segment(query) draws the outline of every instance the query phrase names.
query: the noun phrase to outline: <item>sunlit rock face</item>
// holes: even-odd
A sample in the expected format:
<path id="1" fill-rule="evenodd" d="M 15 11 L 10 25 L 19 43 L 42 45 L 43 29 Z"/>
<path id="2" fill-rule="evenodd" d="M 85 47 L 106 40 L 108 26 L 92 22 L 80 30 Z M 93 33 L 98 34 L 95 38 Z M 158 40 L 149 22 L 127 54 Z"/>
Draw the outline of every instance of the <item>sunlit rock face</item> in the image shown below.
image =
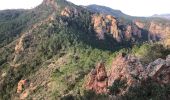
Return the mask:
<path id="1" fill-rule="evenodd" d="M 169 84 L 170 82 L 170 55 L 168 55 L 166 59 L 162 59 L 160 58 L 158 59 L 146 66 L 143 66 L 140 61 L 137 57 L 131 55 L 127 55 L 123 53 L 124 54 L 121 54 L 114 59 L 112 64 L 111 69 L 110 69 L 106 71 L 103 63 L 99 63 L 96 67 L 96 68 L 92 70 L 88 76 L 90 76 L 89 77 L 86 83 L 86 89 L 95 91 L 97 93 L 108 93 L 108 87 L 113 85 L 117 80 L 124 81 L 125 81 L 125 86 L 127 87 L 119 91 L 119 95 L 120 93 L 121 95 L 127 92 L 129 88 L 130 87 L 131 87 L 143 84 L 143 82 L 147 82 L 147 79 L 152 79 L 156 82 L 160 84 Z"/>
<path id="2" fill-rule="evenodd" d="M 165 38 L 167 34 L 170 34 L 170 28 L 168 27 L 163 26 L 165 25 L 154 23 L 156 22 L 151 22 L 150 24 L 149 31 L 150 35 L 149 33 L 149 39 L 151 40 L 155 40 Z"/>
<path id="3" fill-rule="evenodd" d="M 99 14 L 101 15 L 96 14 L 92 16 L 92 21 L 93 27 L 96 33 L 97 33 L 97 37 L 100 39 L 105 39 L 105 34 L 111 34 L 115 40 L 116 39 L 118 41 L 120 41 L 121 37 L 120 39 L 120 35 L 118 31 L 117 22 L 116 18 L 112 17 L 114 16 L 109 15 L 105 15 Z"/>
<path id="4" fill-rule="evenodd" d="M 108 83 L 106 82 L 108 82 L 107 75 L 104 64 L 101 62 L 97 64 L 96 68 L 92 70 L 88 76 L 88 79 L 86 85 L 85 83 L 85 87 L 86 89 L 95 91 L 97 93 L 107 93 L 107 87 Z"/>
<path id="5" fill-rule="evenodd" d="M 78 12 L 77 9 L 69 7 L 65 7 L 61 12 L 61 15 L 64 16 L 69 17 L 73 17 L 78 16 Z"/>
<path id="6" fill-rule="evenodd" d="M 145 25 L 145 24 L 141 22 L 136 20 L 136 21 L 133 22 L 140 28 L 143 29 Z"/>
<path id="7" fill-rule="evenodd" d="M 170 28 L 168 22 L 163 24 L 164 23 L 159 23 L 155 21 L 150 21 L 152 22 L 145 23 L 138 21 L 134 21 L 135 25 L 141 29 L 147 30 L 148 32 L 148 39 L 151 40 L 155 41 L 160 40 L 169 40 L 166 38 L 170 38 L 169 36 L 170 34 Z"/>
<path id="8" fill-rule="evenodd" d="M 152 62 L 148 65 L 146 70 L 149 77 L 150 77 L 154 80 L 161 84 L 169 84 L 170 82 L 170 55 L 168 55 L 166 59 L 166 60 L 160 58 L 156 60 L 153 62 Z"/>
<path id="9" fill-rule="evenodd" d="M 33 86 L 33 83 L 30 83 L 29 80 L 25 79 L 23 79 L 19 81 L 18 84 L 17 89 L 17 93 L 19 96 L 19 98 L 17 99 L 24 100 L 32 93 L 37 89 L 37 86 Z"/>

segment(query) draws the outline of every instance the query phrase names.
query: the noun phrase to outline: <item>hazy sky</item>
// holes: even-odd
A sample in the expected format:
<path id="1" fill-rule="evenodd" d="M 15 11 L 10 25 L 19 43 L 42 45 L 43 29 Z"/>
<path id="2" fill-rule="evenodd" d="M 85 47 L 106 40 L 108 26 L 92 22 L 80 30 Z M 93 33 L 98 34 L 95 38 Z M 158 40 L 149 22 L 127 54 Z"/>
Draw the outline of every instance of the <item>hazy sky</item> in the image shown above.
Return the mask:
<path id="1" fill-rule="evenodd" d="M 114 9 L 118 9 L 122 11 L 127 14 L 135 16 L 150 16 L 154 14 L 159 14 L 170 13 L 170 0 L 67 0 L 79 5 L 84 5 L 95 4 L 102 5 L 110 7 Z M 44 0 L 0 0 L 0 9 L 3 10 L 1 9 L 22 8 L 32 8 L 41 3 Z"/>

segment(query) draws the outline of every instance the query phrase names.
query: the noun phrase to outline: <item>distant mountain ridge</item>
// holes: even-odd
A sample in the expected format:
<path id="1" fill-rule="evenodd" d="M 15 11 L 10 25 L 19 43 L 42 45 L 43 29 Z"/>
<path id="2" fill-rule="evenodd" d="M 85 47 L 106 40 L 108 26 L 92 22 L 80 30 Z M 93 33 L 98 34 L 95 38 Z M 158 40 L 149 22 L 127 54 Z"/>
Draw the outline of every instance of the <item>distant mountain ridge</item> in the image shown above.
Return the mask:
<path id="1" fill-rule="evenodd" d="M 119 10 L 115 10 L 111 8 L 104 6 L 92 4 L 93 5 L 88 5 L 86 8 L 91 10 L 95 12 L 102 13 L 110 15 L 117 17 L 122 17 L 122 16 L 126 17 L 130 17 L 130 16 L 125 14 L 121 11 Z"/>
<path id="2" fill-rule="evenodd" d="M 170 20 L 170 14 L 156 14 L 151 17 L 158 17 L 168 19 Z"/>

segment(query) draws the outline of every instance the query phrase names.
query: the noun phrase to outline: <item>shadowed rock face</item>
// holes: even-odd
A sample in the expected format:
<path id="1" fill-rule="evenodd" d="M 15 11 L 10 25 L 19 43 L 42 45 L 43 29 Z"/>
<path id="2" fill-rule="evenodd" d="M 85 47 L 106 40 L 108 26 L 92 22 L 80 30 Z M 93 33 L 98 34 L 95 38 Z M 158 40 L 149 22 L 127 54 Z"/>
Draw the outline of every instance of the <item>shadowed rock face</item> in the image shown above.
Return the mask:
<path id="1" fill-rule="evenodd" d="M 97 67 L 89 74 L 89 79 L 85 88 L 93 90 L 97 93 L 106 93 L 108 92 L 107 87 L 112 86 L 116 80 L 122 80 L 120 81 L 126 80 L 126 89 L 120 91 L 120 94 L 123 94 L 128 91 L 128 88 L 132 86 L 136 86 L 136 85 L 140 84 L 149 78 L 151 78 L 155 81 L 160 84 L 169 84 L 170 82 L 170 55 L 168 56 L 167 56 L 166 60 L 160 58 L 151 63 L 147 66 L 143 66 L 139 60 L 139 59 L 133 56 L 129 55 L 121 54 L 113 61 L 111 69 L 107 72 L 106 73 L 105 67 L 103 63 L 99 63 Z M 105 74 L 108 73 L 108 75 Z"/>

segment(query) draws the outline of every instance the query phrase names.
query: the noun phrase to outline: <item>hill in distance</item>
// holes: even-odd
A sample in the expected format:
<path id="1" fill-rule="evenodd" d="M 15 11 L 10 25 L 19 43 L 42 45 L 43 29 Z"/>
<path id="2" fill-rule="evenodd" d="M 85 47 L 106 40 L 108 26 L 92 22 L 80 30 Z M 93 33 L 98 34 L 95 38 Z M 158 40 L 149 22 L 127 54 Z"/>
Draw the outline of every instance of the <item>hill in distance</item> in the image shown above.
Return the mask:
<path id="1" fill-rule="evenodd" d="M 168 19 L 170 19 L 170 14 L 159 14 L 161 15 L 156 14 L 151 17 L 158 17 Z"/>

